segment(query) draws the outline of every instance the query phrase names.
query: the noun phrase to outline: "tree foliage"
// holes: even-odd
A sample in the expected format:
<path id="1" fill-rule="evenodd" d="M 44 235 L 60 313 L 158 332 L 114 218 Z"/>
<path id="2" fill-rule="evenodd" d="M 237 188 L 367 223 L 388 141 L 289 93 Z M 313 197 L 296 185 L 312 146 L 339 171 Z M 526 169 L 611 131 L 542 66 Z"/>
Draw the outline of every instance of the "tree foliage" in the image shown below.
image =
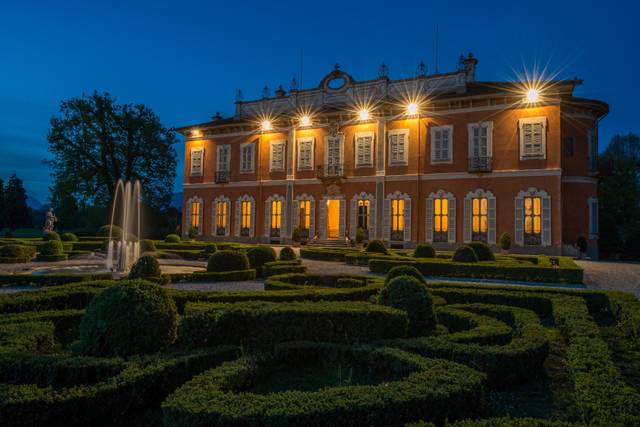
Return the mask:
<path id="1" fill-rule="evenodd" d="M 177 141 L 174 131 L 163 127 L 158 116 L 150 109 L 141 104 L 119 104 L 107 93 L 95 92 L 91 95 L 62 101 L 58 116 L 51 119 L 51 126 L 48 136 L 49 149 L 54 158 L 49 163 L 53 170 L 54 184 L 52 188 L 54 207 L 69 206 L 71 196 L 81 205 L 92 205 L 105 207 L 110 204 L 118 179 L 141 181 L 146 204 L 154 209 L 166 210 L 170 203 L 176 166 L 176 152 L 173 146 Z"/>
<path id="2" fill-rule="evenodd" d="M 4 191 L 4 199 L 5 225 L 12 230 L 23 227 L 28 227 L 32 226 L 32 223 L 29 209 L 27 205 L 27 195 L 21 179 L 14 174 L 10 178 Z"/>

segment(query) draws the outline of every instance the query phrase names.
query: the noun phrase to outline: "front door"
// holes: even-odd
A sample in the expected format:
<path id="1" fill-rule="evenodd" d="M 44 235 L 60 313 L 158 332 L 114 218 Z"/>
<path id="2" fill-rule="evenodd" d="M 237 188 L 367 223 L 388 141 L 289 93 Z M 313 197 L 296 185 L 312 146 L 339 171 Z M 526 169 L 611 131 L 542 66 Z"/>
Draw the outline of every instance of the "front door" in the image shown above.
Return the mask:
<path id="1" fill-rule="evenodd" d="M 340 201 L 336 199 L 331 199 L 327 201 L 327 239 L 339 239 L 340 217 Z"/>

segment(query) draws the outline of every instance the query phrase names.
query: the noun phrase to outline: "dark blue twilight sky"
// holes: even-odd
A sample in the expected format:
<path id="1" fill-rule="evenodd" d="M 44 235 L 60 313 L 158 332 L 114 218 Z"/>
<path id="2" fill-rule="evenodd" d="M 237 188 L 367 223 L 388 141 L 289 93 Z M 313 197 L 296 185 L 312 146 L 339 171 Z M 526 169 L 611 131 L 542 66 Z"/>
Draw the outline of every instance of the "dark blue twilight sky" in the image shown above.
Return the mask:
<path id="1" fill-rule="evenodd" d="M 435 24 L 439 24 L 439 71 L 452 71 L 460 53 L 472 51 L 479 59 L 478 80 L 510 79 L 536 61 L 565 78 L 578 76 L 586 81 L 576 94 L 608 101 L 612 113 L 600 124 L 601 147 L 616 133 L 640 132 L 635 104 L 639 98 L 640 55 L 637 17 L 640 9 L 635 1 L 599 1 L 592 7 L 588 1 L 428 1 L 404 2 L 354 1 L 326 2 L 224 1 L 71 1 L 0 0 L 0 176 L 6 179 L 14 172 L 24 179 L 29 194 L 45 202 L 48 197 L 49 171 L 41 161 L 47 157 L 46 137 L 50 117 L 57 112 L 60 100 L 96 90 L 109 92 L 122 102 L 142 102 L 157 112 L 166 126 L 178 126 L 207 120 L 218 110 L 224 115 L 232 115 L 235 91 L 241 87 L 246 99 L 259 97 L 265 83 L 273 90 L 280 84 L 287 85 L 299 72 L 300 52 L 303 48 L 303 87 L 315 86 L 337 61 L 357 79 L 375 78 L 381 61 L 389 65 L 391 78 L 412 77 L 421 58 L 433 73 Z M 175 189 L 180 189 L 179 172 Z M 182 159 L 182 146 L 177 147 Z"/>

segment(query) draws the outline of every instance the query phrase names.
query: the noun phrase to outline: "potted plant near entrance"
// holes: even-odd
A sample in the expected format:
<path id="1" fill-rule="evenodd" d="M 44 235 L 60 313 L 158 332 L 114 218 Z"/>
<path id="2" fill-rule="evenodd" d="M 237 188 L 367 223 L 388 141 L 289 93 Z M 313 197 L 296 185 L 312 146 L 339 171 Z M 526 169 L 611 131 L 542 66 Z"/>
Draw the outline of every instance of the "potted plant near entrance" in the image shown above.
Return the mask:
<path id="1" fill-rule="evenodd" d="M 301 232 L 299 227 L 297 227 L 293 230 L 292 235 L 292 239 L 294 243 L 295 246 L 299 246 L 301 242 Z"/>
<path id="2" fill-rule="evenodd" d="M 365 238 L 365 232 L 363 228 L 358 228 L 356 231 L 355 241 L 360 249 L 361 247 L 362 249 Z"/>
<path id="3" fill-rule="evenodd" d="M 500 238 L 500 241 L 501 253 L 506 254 L 508 254 L 512 244 L 512 240 L 510 234 L 508 233 L 503 233 Z"/>

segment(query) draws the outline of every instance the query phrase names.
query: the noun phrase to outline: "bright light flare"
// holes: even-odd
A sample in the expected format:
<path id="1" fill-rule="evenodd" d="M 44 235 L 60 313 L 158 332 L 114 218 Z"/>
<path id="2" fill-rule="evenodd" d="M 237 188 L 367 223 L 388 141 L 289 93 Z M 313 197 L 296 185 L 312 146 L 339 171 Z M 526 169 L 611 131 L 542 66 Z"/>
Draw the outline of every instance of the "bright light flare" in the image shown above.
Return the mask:
<path id="1" fill-rule="evenodd" d="M 261 123 L 261 127 L 262 131 L 268 131 L 272 130 L 272 124 L 270 120 L 266 119 L 264 119 Z"/>
<path id="2" fill-rule="evenodd" d="M 299 120 L 301 126 L 303 127 L 307 127 L 311 125 L 311 118 L 310 116 L 305 114 L 306 115 L 302 115 Z"/>
<path id="3" fill-rule="evenodd" d="M 362 121 L 369 120 L 370 117 L 370 113 L 368 109 L 364 108 L 358 111 L 358 119 Z"/>
<path id="4" fill-rule="evenodd" d="M 528 103 L 537 103 L 540 99 L 540 93 L 539 89 L 535 88 L 531 88 L 527 90 L 526 97 Z"/>
<path id="5" fill-rule="evenodd" d="M 407 110 L 406 108 L 407 115 L 413 116 L 418 114 L 418 112 L 419 108 L 417 103 L 413 102 L 412 102 L 407 105 Z"/>

